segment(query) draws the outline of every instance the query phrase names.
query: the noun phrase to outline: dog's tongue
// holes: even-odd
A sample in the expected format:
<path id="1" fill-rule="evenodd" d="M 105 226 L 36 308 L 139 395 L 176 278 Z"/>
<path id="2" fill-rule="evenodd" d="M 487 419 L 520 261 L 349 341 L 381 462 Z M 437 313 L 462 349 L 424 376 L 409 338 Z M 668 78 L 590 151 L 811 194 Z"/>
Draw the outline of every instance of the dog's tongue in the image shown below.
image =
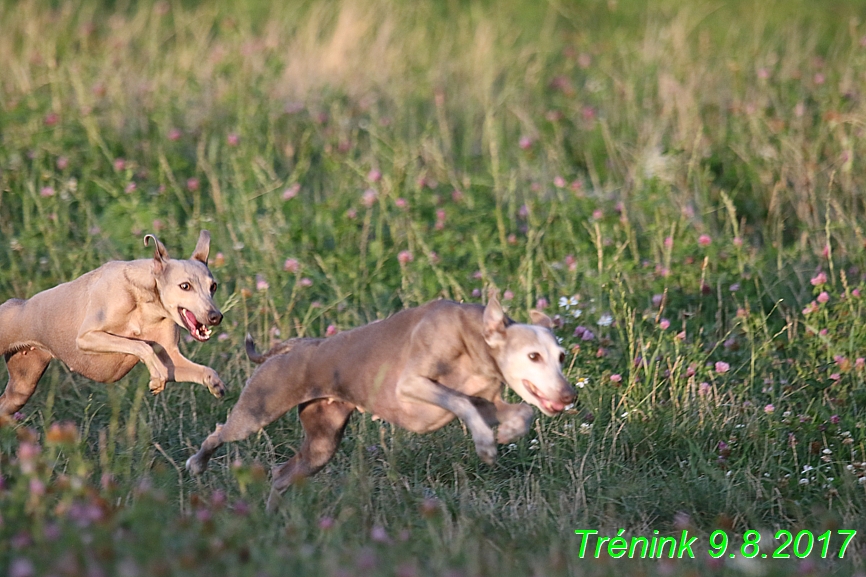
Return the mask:
<path id="1" fill-rule="evenodd" d="M 187 323 L 191 330 L 195 330 L 198 324 L 199 324 L 194 314 L 190 311 L 186 309 L 183 309 L 183 314 Z"/>
<path id="2" fill-rule="evenodd" d="M 552 412 L 558 413 L 564 410 L 565 405 L 560 402 L 544 399 L 544 403 L 546 408 Z"/>

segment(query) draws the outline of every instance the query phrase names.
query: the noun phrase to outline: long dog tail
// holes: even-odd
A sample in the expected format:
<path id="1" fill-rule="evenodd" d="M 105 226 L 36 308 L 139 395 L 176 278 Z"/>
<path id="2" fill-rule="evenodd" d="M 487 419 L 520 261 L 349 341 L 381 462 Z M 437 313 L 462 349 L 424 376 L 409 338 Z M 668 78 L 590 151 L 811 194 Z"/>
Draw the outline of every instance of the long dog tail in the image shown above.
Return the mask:
<path id="1" fill-rule="evenodd" d="M 264 353 L 257 352 L 253 337 L 248 333 L 245 339 L 245 350 L 248 357 L 254 363 L 259 364 L 263 363 L 269 358 L 276 355 L 287 353 L 292 350 L 297 343 L 304 338 L 292 338 L 274 345 L 270 350 Z"/>
<path id="2" fill-rule="evenodd" d="M 266 360 L 267 356 L 266 354 L 261 354 L 256 351 L 255 344 L 253 337 L 248 333 L 245 338 L 245 347 L 246 353 L 249 359 L 253 362 L 257 364 L 261 364 Z"/>

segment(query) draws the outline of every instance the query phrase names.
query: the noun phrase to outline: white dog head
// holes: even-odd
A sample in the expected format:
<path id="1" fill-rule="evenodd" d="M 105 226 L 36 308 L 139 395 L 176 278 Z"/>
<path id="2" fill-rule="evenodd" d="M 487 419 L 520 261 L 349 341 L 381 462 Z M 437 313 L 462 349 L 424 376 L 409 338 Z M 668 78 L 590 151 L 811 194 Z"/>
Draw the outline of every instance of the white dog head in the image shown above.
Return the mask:
<path id="1" fill-rule="evenodd" d="M 551 330 L 553 321 L 546 315 L 536 310 L 531 311 L 532 325 L 511 322 L 505 315 L 495 295 L 491 295 L 483 314 L 483 336 L 490 348 L 506 383 L 525 401 L 536 406 L 544 413 L 549 416 L 559 413 L 569 404 L 573 402 L 576 392 L 563 376 L 561 368 L 566 353 L 559 345 Z"/>
<path id="2" fill-rule="evenodd" d="M 187 329 L 197 341 L 207 341 L 212 334 L 211 327 L 221 323 L 222 315 L 213 299 L 217 285 L 207 266 L 210 241 L 209 231 L 202 230 L 196 247 L 189 260 L 176 260 L 170 258 L 163 244 L 153 235 L 147 234 L 144 239 L 145 247 L 153 240 L 155 249 L 153 264 L 153 272 L 160 299 L 167 314 L 178 325 Z"/>

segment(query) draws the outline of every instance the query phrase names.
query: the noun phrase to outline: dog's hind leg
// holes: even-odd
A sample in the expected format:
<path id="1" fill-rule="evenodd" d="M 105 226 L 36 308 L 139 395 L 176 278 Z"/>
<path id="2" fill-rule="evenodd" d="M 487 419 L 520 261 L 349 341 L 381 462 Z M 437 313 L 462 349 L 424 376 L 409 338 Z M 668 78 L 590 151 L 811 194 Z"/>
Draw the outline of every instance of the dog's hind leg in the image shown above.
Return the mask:
<path id="1" fill-rule="evenodd" d="M 302 393 L 296 393 L 291 381 L 276 363 L 264 366 L 251 377 L 223 426 L 218 424 L 215 431 L 206 438 L 198 452 L 187 460 L 186 467 L 192 474 L 199 474 L 204 471 L 212 454 L 223 444 L 244 439 L 265 427 L 305 400 Z"/>
<path id="2" fill-rule="evenodd" d="M 333 456 L 343 436 L 346 425 L 355 405 L 342 401 L 331 399 L 319 399 L 299 405 L 299 416 L 305 432 L 305 437 L 299 451 L 286 463 L 274 469 L 272 480 L 272 487 L 268 500 L 267 508 L 270 512 L 277 506 L 281 494 L 296 481 L 313 475 L 320 471 Z"/>
<path id="3" fill-rule="evenodd" d="M 0 415 L 9 415 L 21 409 L 34 392 L 38 383 L 53 356 L 45 350 L 27 348 L 27 349 L 5 355 L 9 378 L 5 391 L 0 397 Z"/>
<path id="4" fill-rule="evenodd" d="M 201 474 L 206 468 L 209 460 L 214 452 L 225 443 L 242 440 L 255 433 L 287 411 L 281 412 L 266 422 L 261 421 L 253 416 L 250 412 L 244 410 L 239 400 L 238 405 L 232 410 L 225 424 L 218 424 L 213 432 L 206 438 L 198 452 L 187 460 L 185 466 L 188 471 L 195 475 Z"/>

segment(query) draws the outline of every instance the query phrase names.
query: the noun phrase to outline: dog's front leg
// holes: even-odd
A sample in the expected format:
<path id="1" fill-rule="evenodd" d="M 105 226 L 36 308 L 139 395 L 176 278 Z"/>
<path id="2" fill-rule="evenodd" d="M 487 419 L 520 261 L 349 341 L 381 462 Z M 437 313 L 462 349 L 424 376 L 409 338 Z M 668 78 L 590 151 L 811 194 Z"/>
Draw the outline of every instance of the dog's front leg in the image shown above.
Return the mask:
<path id="1" fill-rule="evenodd" d="M 215 370 L 209 367 L 197 364 L 182 356 L 182 355 L 175 345 L 171 347 L 165 347 L 170 360 L 168 364 L 170 373 L 169 379 L 176 382 L 192 382 L 205 385 L 211 393 L 217 398 L 221 398 L 225 395 L 226 387 Z"/>
<path id="2" fill-rule="evenodd" d="M 523 402 L 514 404 L 507 403 L 498 394 L 493 401 L 496 408 L 496 416 L 500 424 L 497 430 L 497 442 L 501 444 L 509 443 L 518 438 L 526 434 L 529 430 L 534 417 L 534 411 L 531 406 Z"/>
<path id="3" fill-rule="evenodd" d="M 455 414 L 468 428 L 475 443 L 477 453 L 486 464 L 493 464 L 497 453 L 493 431 L 470 398 L 439 383 L 419 375 L 404 375 L 397 381 L 396 390 L 398 399 L 425 402 L 441 407 Z"/>
<path id="4" fill-rule="evenodd" d="M 132 355 L 136 357 L 145 364 L 150 374 L 149 388 L 155 394 L 162 391 L 169 376 L 167 367 L 158 357 L 151 346 L 147 342 L 117 336 L 101 330 L 93 330 L 80 332 L 76 339 L 76 345 L 81 351 L 89 353 L 116 353 Z"/>

